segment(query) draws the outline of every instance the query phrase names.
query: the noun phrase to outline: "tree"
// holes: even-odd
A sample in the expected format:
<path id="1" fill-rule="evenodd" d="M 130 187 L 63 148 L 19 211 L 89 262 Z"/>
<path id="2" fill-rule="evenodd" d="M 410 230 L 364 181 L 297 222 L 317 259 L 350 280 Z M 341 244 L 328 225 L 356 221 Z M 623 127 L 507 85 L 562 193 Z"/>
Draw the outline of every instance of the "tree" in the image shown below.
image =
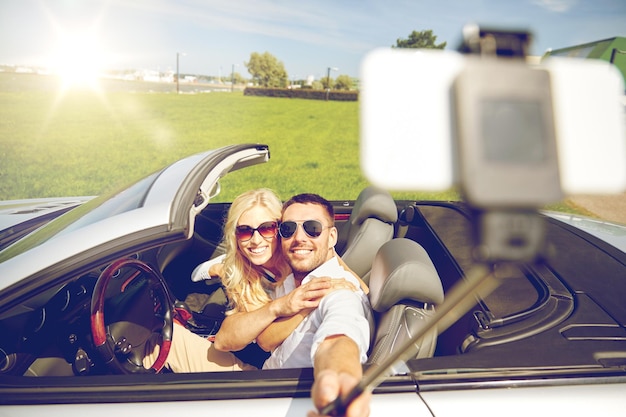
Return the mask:
<path id="1" fill-rule="evenodd" d="M 426 30 L 420 32 L 414 31 L 409 35 L 408 39 L 404 39 L 398 38 L 395 46 L 392 45 L 393 48 L 414 48 L 437 49 L 444 49 L 448 42 L 444 42 L 438 45 L 436 43 L 437 36 L 433 34 L 432 30 Z"/>
<path id="2" fill-rule="evenodd" d="M 246 79 L 238 72 L 234 72 L 233 76 L 234 80 L 234 84 L 244 84 L 246 83 Z"/>
<path id="3" fill-rule="evenodd" d="M 335 81 L 334 86 L 335 89 L 340 90 L 348 90 L 352 89 L 353 83 L 352 78 L 348 75 L 339 75 Z"/>
<path id="4" fill-rule="evenodd" d="M 261 54 L 254 52 L 250 55 L 250 60 L 245 64 L 254 81 L 259 85 L 265 87 L 286 87 L 288 78 L 287 73 L 282 62 L 268 52 Z"/>
<path id="5" fill-rule="evenodd" d="M 322 90 L 326 89 L 324 85 L 326 83 L 322 83 L 320 80 L 316 80 L 311 84 L 311 88 L 315 90 Z"/>

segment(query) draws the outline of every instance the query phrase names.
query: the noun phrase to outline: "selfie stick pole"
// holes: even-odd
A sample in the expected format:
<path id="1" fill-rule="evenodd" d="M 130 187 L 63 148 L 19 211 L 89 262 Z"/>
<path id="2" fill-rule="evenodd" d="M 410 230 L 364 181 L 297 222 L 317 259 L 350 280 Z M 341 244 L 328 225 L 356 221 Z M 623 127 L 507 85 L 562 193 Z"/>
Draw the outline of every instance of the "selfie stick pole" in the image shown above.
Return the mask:
<path id="1" fill-rule="evenodd" d="M 395 364 L 409 359 L 417 348 L 416 343 L 426 334 L 436 328 L 440 334 L 476 304 L 476 296 L 484 297 L 493 291 L 498 286 L 499 281 L 494 272 L 485 265 L 480 264 L 472 267 L 464 282 L 454 287 L 446 299 L 438 308 L 426 325 L 409 340 L 394 354 L 378 365 L 374 365 L 367 369 L 358 385 L 344 397 L 339 397 L 325 407 L 320 410 L 320 414 L 338 416 L 345 415 L 348 405 L 356 398 L 364 392 L 372 391 L 383 379 L 391 373 Z"/>

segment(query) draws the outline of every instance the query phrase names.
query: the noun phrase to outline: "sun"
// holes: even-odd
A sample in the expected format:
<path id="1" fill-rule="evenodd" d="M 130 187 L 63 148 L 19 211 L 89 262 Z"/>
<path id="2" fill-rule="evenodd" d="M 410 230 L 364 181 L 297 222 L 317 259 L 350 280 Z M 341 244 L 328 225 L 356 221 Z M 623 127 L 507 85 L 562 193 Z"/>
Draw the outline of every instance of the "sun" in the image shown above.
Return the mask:
<path id="1" fill-rule="evenodd" d="M 64 89 L 78 86 L 83 87 L 97 88 L 99 78 L 102 76 L 103 68 L 104 52 L 97 37 L 92 33 L 88 31 L 84 32 L 64 32 L 59 35 L 56 46 L 53 50 L 51 58 L 51 71 L 61 77 Z"/>
<path id="2" fill-rule="evenodd" d="M 110 108 L 101 79 L 109 57 L 105 52 L 96 31 L 97 27 L 71 30 L 66 27 L 62 28 L 56 24 L 56 36 L 49 50 L 48 61 L 48 71 L 61 79 L 56 93 L 56 97 L 49 114 L 50 120 L 54 115 L 57 108 L 66 97 L 74 92 L 87 92 L 98 97 L 106 108 Z"/>

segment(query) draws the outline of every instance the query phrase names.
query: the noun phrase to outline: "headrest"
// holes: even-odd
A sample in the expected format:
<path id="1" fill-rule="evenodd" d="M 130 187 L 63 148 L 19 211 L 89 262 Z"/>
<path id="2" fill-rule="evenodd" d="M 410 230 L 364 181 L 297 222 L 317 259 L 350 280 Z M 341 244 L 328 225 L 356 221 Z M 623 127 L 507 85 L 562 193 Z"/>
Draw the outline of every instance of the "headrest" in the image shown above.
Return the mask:
<path id="1" fill-rule="evenodd" d="M 435 267 L 425 249 L 417 243 L 409 239 L 397 238 L 385 243 L 378 251 L 373 262 L 369 283 L 371 304 L 373 309 L 378 312 L 384 312 L 402 300 L 411 300 L 424 303 L 438 304 L 443 302 L 444 296 L 442 284 Z"/>
<path id="2" fill-rule="evenodd" d="M 373 186 L 369 186 L 361 191 L 355 202 L 350 220 L 351 224 L 360 224 L 369 218 L 376 218 L 387 223 L 392 223 L 397 221 L 398 216 L 397 207 L 390 193 L 384 189 Z"/>

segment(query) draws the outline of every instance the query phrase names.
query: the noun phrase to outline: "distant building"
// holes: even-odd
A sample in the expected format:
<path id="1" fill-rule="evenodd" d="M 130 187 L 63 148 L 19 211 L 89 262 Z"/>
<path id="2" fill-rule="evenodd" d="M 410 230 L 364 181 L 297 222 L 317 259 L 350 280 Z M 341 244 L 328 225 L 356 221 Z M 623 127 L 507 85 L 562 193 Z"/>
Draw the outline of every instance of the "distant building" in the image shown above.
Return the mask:
<path id="1" fill-rule="evenodd" d="M 549 50 L 544 56 L 576 57 L 586 59 L 599 59 L 613 63 L 620 71 L 626 83 L 626 37 L 614 37 L 611 38 L 583 44 L 554 50 Z"/>
<path id="2" fill-rule="evenodd" d="M 161 80 L 161 75 L 159 71 L 153 70 L 143 70 L 141 75 L 141 79 L 143 79 L 143 81 L 152 82 L 160 82 Z"/>

